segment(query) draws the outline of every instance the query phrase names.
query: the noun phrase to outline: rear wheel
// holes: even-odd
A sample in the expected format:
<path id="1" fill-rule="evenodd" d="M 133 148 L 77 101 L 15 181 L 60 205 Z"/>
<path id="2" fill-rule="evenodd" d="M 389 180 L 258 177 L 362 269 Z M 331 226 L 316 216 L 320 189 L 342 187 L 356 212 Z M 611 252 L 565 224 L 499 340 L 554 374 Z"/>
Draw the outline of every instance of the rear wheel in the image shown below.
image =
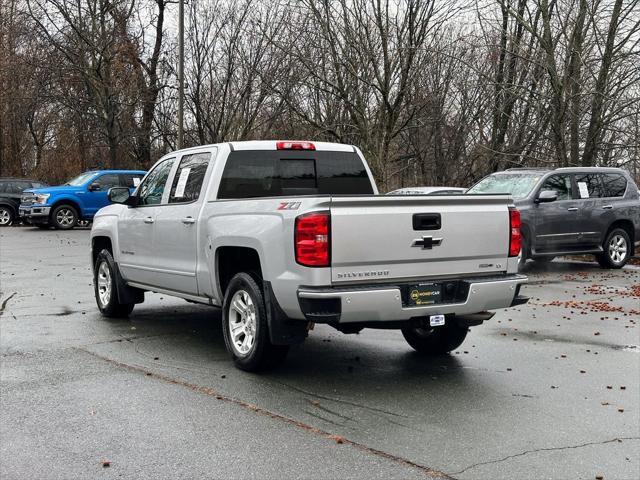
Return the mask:
<path id="1" fill-rule="evenodd" d="M 53 211 L 51 215 L 51 222 L 56 229 L 62 229 L 64 230 L 73 229 L 76 225 L 78 221 L 78 214 L 76 209 L 70 205 L 64 204 L 56 207 Z"/>
<path id="2" fill-rule="evenodd" d="M 13 210 L 9 206 L 0 205 L 0 227 L 8 226 L 12 224 L 15 218 L 15 214 Z"/>
<path id="3" fill-rule="evenodd" d="M 432 355 L 445 354 L 459 347 L 464 341 L 468 332 L 467 326 L 461 326 L 454 322 L 451 322 L 439 327 L 408 327 L 402 329 L 402 334 L 409 345 L 421 354 Z"/>
<path id="4" fill-rule="evenodd" d="M 614 269 L 622 268 L 629 260 L 631 252 L 631 243 L 629 235 L 623 228 L 615 228 L 607 235 L 603 244 L 603 252 L 595 256 L 597 261 L 603 268 Z"/>
<path id="5" fill-rule="evenodd" d="M 134 303 L 120 303 L 118 298 L 117 283 L 117 267 L 109 250 L 104 249 L 98 254 L 94 269 L 94 291 L 97 305 L 101 313 L 107 317 L 126 317 L 131 313 L 134 307 Z"/>
<path id="6" fill-rule="evenodd" d="M 231 279 L 225 295 L 223 306 L 223 334 L 226 347 L 236 366 L 244 371 L 259 371 L 276 366 L 284 360 L 288 351 L 288 346 L 275 345 L 271 343 L 270 339 L 265 306 L 262 290 L 254 278 L 249 273 L 238 273 Z"/>

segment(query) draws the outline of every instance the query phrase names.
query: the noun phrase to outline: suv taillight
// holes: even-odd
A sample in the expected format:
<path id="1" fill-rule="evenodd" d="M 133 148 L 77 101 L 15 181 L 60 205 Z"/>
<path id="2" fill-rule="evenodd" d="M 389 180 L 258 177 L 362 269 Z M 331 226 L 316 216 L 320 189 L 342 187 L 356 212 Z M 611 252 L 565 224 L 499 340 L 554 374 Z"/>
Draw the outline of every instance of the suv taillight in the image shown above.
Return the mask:
<path id="1" fill-rule="evenodd" d="M 294 238 L 296 262 L 304 266 L 315 267 L 326 267 L 330 266 L 330 216 L 329 212 L 314 212 L 297 217 L 295 223 L 295 234 Z"/>
<path id="2" fill-rule="evenodd" d="M 509 257 L 515 257 L 519 255 L 521 248 L 522 244 L 521 225 L 521 216 L 519 211 L 514 207 L 509 207 L 510 230 L 509 245 Z"/>

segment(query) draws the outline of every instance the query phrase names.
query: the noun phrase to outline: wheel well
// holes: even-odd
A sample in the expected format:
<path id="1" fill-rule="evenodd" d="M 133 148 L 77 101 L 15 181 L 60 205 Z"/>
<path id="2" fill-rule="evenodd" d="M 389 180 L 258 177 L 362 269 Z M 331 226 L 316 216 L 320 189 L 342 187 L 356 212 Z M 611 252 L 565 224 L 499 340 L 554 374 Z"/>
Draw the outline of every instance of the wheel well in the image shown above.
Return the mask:
<path id="1" fill-rule="evenodd" d="M 92 240 L 92 248 L 91 252 L 92 256 L 92 266 L 94 266 L 96 262 L 99 252 L 106 248 L 113 255 L 113 250 L 112 243 L 109 237 L 99 236 L 101 237 L 94 237 Z"/>
<path id="2" fill-rule="evenodd" d="M 221 292 L 225 293 L 230 281 L 235 274 L 242 272 L 251 273 L 258 276 L 258 280 L 262 279 L 262 274 L 259 255 L 255 249 L 244 247 L 221 247 L 217 249 L 216 256 L 217 274 Z"/>
<path id="3" fill-rule="evenodd" d="M 15 215 L 17 212 L 17 210 L 15 206 L 8 202 L 0 202 L 0 206 L 9 208 L 13 213 Z"/>
<path id="4" fill-rule="evenodd" d="M 634 254 L 635 236 L 635 232 L 633 223 L 629 220 L 617 220 L 611 224 L 607 232 L 607 236 L 614 228 L 621 228 L 625 230 L 629 236 L 630 240 L 630 246 L 632 251 L 632 255 Z"/>

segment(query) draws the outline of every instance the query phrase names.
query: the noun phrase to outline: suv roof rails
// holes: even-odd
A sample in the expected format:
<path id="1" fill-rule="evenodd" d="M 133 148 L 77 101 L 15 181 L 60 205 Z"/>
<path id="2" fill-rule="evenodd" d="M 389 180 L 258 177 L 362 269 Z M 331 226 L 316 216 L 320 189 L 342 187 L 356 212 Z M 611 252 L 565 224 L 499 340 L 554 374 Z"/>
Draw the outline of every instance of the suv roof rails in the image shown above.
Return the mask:
<path id="1" fill-rule="evenodd" d="M 551 169 L 547 167 L 513 167 L 511 168 L 506 169 L 503 171 L 508 171 L 527 170 L 540 170 L 547 171 Z"/>

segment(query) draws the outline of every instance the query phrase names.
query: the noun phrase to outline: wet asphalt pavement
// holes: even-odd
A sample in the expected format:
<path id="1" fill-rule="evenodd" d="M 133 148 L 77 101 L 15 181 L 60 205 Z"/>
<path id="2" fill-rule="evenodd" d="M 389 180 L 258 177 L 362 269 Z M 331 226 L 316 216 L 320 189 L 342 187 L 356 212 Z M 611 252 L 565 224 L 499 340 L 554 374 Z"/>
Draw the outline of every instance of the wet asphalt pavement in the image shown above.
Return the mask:
<path id="1" fill-rule="evenodd" d="M 18 228 L 0 229 L 0 478 L 345 478 L 574 479 L 640 479 L 640 267 L 627 267 L 620 271 L 602 271 L 596 264 L 556 260 L 548 266 L 528 265 L 530 283 L 523 292 L 533 298 L 528 305 L 499 312 L 489 323 L 473 329 L 460 349 L 449 356 L 433 359 L 417 356 L 397 331 L 365 330 L 358 335 L 346 335 L 318 325 L 304 344 L 293 348 L 284 367 L 268 374 L 254 375 L 235 370 L 224 351 L 219 311 L 149 292 L 127 321 L 101 319 L 94 303 L 88 245 L 88 229 L 65 232 Z"/>

